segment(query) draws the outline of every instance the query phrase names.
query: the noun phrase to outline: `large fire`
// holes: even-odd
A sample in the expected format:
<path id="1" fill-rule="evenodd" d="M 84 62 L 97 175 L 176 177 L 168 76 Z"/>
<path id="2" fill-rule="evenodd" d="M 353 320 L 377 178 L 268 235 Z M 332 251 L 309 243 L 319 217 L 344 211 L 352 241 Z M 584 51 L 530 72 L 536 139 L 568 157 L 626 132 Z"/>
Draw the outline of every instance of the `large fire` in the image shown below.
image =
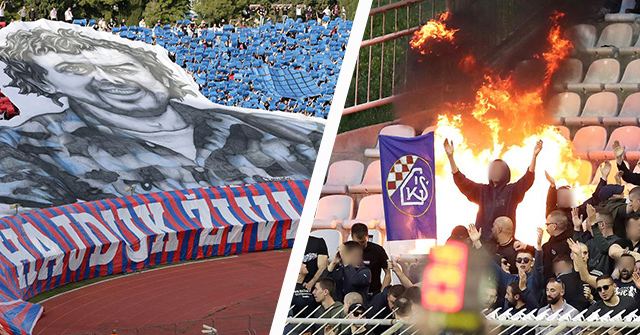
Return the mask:
<path id="1" fill-rule="evenodd" d="M 430 44 L 433 42 L 442 41 L 451 42 L 454 40 L 454 36 L 458 29 L 449 29 L 446 24 L 446 22 L 450 16 L 449 12 L 444 12 L 439 16 L 437 20 L 429 20 L 425 25 L 421 26 L 419 30 L 415 31 L 409 43 L 411 48 L 423 55 L 428 55 L 431 51 Z"/>
<path id="2" fill-rule="evenodd" d="M 568 56 L 571 46 L 570 42 L 562 38 L 561 31 L 558 21 L 564 14 L 556 13 L 551 17 L 552 27 L 548 35 L 549 49 L 541 55 L 546 65 L 545 82 L 536 88 L 525 90 L 515 88 L 513 77 L 502 78 L 492 73 L 485 73 L 483 82 L 476 92 L 475 99 L 472 103 L 458 103 L 445 106 L 439 116 L 436 131 L 436 192 L 439 227 L 438 240 L 444 242 L 455 225 L 474 223 L 478 205 L 469 202 L 454 184 L 447 158 L 442 145 L 445 138 L 451 139 L 455 147 L 454 156 L 460 169 L 468 178 L 481 183 L 487 183 L 487 168 L 493 159 L 502 158 L 511 166 L 512 182 L 521 177 L 529 166 L 536 141 L 540 139 L 545 143 L 537 161 L 535 184 L 527 193 L 517 212 L 517 238 L 531 244 L 535 243 L 536 227 L 544 227 L 546 196 L 549 185 L 543 172 L 547 171 L 556 179 L 558 186 L 568 184 L 574 188 L 577 200 L 581 201 L 587 198 L 594 188 L 589 183 L 591 167 L 589 162 L 581 161 L 573 154 L 571 144 L 550 123 L 543 106 L 543 96 L 552 76 L 562 60 Z M 410 45 L 417 50 L 425 50 L 424 45 Z M 422 36 L 420 40 L 427 41 L 429 37 Z M 455 30 L 449 30 L 452 38 Z"/>

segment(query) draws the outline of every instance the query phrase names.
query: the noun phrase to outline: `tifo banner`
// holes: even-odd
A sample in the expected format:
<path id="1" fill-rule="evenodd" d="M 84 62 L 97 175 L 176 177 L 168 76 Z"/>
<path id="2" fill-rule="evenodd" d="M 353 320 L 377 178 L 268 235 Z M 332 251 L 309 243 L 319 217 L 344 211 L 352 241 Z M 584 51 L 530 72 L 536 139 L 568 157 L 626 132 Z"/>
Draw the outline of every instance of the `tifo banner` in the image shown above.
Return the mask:
<path id="1" fill-rule="evenodd" d="M 379 140 L 384 208 L 387 240 L 403 240 L 436 238 L 435 171 L 434 148 L 434 133 L 431 132 L 421 136 L 408 138 L 379 135 Z"/>
<path id="2" fill-rule="evenodd" d="M 81 203 L 29 211 L 15 216 L 0 218 L 0 325 L 13 334 L 30 334 L 42 311 L 42 307 L 23 301 L 40 293 L 68 283 L 108 275 L 134 271 L 155 265 L 255 251 L 285 248 L 291 246 L 308 187 L 308 181 L 289 181 L 254 184 L 236 187 L 216 187 L 157 193 Z"/>
<path id="3" fill-rule="evenodd" d="M 159 192 L 202 187 L 236 185 L 286 179 L 308 179 L 311 175 L 324 128 L 323 121 L 297 114 L 240 109 L 213 104 L 202 95 L 193 79 L 181 68 L 169 59 L 167 51 L 161 47 L 121 38 L 112 34 L 61 22 L 40 20 L 35 22 L 14 22 L 0 31 L 0 84 L 2 91 L 20 110 L 20 114 L 8 120 L 0 120 L 0 204 L 18 204 L 24 207 L 39 208 L 125 196 L 134 193 Z"/>

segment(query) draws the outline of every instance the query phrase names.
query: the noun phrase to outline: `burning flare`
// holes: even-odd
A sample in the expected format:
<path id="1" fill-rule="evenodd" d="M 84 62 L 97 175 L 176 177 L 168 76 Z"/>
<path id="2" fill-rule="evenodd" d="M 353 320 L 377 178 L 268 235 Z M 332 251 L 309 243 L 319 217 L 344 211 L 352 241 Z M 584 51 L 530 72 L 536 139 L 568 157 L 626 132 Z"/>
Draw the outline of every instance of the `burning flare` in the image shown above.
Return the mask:
<path id="1" fill-rule="evenodd" d="M 445 22 L 450 18 L 450 12 L 445 12 L 440 14 L 437 20 L 429 20 L 425 25 L 421 26 L 419 30 L 415 31 L 409 43 L 411 48 L 423 55 L 428 55 L 433 51 L 430 49 L 431 43 L 443 41 L 453 42 L 455 33 L 460 29 L 448 29 Z"/>
<path id="2" fill-rule="evenodd" d="M 539 87 L 525 90 L 516 88 L 511 75 L 503 79 L 492 73 L 485 73 L 483 82 L 476 92 L 474 101 L 470 103 L 456 103 L 445 106 L 439 116 L 436 131 L 436 192 L 439 224 L 438 241 L 445 241 L 454 226 L 474 223 L 478 207 L 466 199 L 454 184 L 447 158 L 442 144 L 446 138 L 453 140 L 455 147 L 454 156 L 462 172 L 473 181 L 487 184 L 487 168 L 493 159 L 502 158 L 511 165 L 512 181 L 518 180 L 528 168 L 536 141 L 540 139 L 545 143 L 537 162 L 535 182 L 517 209 L 517 238 L 530 244 L 535 244 L 536 227 L 544 227 L 546 196 L 549 185 L 544 176 L 545 170 L 555 177 L 559 185 L 566 184 L 573 186 L 577 199 L 581 201 L 588 197 L 594 187 L 588 186 L 591 168 L 590 163 L 579 160 L 572 152 L 571 142 L 561 135 L 545 114 L 543 96 L 552 76 L 562 60 L 569 55 L 571 44 L 562 38 L 558 21 L 564 14 L 556 13 L 551 17 L 552 27 L 548 35 L 549 49 L 541 55 L 546 65 L 545 80 Z M 423 45 L 430 35 L 420 34 L 422 44 L 413 42 L 410 46 Z M 445 35 L 452 39 L 455 30 Z M 431 29 L 423 27 L 422 32 Z"/>

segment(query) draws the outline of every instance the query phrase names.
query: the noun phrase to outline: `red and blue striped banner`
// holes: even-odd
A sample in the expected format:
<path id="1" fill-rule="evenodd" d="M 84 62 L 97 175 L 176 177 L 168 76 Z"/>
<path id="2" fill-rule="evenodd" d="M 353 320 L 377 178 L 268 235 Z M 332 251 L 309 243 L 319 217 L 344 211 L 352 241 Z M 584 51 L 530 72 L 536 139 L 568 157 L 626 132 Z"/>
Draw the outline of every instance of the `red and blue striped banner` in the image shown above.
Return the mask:
<path id="1" fill-rule="evenodd" d="M 29 211 L 15 216 L 0 218 L 0 326 L 10 334 L 30 334 L 42 311 L 42 306 L 24 301 L 38 294 L 69 283 L 103 276 L 140 270 L 152 266 L 211 257 L 291 247 L 308 187 L 308 180 L 261 183 L 234 187 L 215 187 L 136 195 Z"/>

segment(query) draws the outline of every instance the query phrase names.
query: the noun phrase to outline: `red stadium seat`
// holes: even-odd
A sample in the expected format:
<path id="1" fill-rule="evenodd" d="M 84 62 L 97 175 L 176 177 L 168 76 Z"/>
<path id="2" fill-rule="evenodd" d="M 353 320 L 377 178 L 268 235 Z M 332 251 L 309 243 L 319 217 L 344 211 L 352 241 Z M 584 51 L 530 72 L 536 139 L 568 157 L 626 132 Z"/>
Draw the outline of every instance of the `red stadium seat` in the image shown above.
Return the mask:
<path id="1" fill-rule="evenodd" d="M 336 161 L 329 166 L 327 177 L 322 189 L 322 194 L 346 194 L 349 186 L 359 184 L 362 179 L 364 170 L 364 164 L 361 162 L 353 160 L 345 160 L 341 161 Z"/>
<path id="2" fill-rule="evenodd" d="M 600 92 L 590 96 L 587 100 L 580 116 L 578 117 L 569 117 L 565 118 L 565 124 L 569 126 L 575 126 L 596 125 L 600 124 L 603 117 L 613 117 L 617 116 L 618 110 L 618 99 L 616 94 L 611 92 Z"/>
<path id="3" fill-rule="evenodd" d="M 570 131 L 567 127 L 563 126 L 556 126 L 556 128 L 562 136 L 566 138 L 566 139 L 570 141 Z"/>
<path id="4" fill-rule="evenodd" d="M 350 196 L 344 195 L 331 195 L 320 198 L 318 202 L 315 218 L 312 227 L 315 229 L 335 229 L 340 226 L 346 220 L 353 218 L 353 200 Z"/>
<path id="5" fill-rule="evenodd" d="M 581 158 L 588 158 L 590 152 L 602 151 L 605 147 L 607 136 L 606 128 L 599 126 L 589 126 L 578 129 L 572 141 L 575 153 Z"/>
<path id="6" fill-rule="evenodd" d="M 613 145 L 614 141 L 619 141 L 626 149 L 627 153 L 626 158 L 632 161 L 637 161 L 640 157 L 640 128 L 633 126 L 623 126 L 625 127 L 616 128 L 611 135 L 604 150 L 589 153 L 589 159 L 600 161 L 605 160 L 610 160 L 615 158 L 613 151 Z"/>
<path id="7" fill-rule="evenodd" d="M 356 185 L 349 185 L 348 189 L 350 193 L 380 193 L 382 190 L 382 182 L 381 173 L 380 160 L 377 160 L 369 164 L 366 171 L 361 183 Z"/>

